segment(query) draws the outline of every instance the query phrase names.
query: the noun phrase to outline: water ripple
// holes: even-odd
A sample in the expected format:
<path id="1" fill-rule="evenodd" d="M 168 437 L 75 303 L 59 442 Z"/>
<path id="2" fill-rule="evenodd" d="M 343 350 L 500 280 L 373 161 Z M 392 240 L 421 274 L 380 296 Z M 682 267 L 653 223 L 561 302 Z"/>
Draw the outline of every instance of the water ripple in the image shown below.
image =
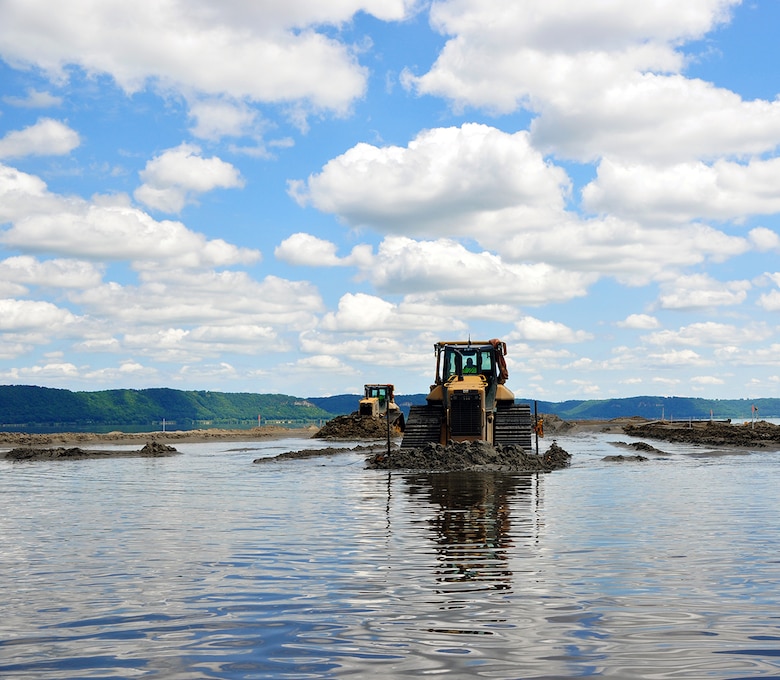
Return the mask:
<path id="1" fill-rule="evenodd" d="M 142 678 L 190 679 L 404 677 L 445 674 L 451 677 L 548 679 L 585 677 L 726 679 L 780 677 L 780 501 L 780 459 L 774 453 L 701 458 L 695 451 L 673 447 L 651 465 L 617 466 L 604 463 L 613 434 L 558 442 L 575 455 L 573 468 L 548 475 L 383 473 L 365 470 L 358 453 L 254 466 L 252 459 L 277 452 L 280 443 L 251 443 L 238 451 L 216 443 L 182 446 L 183 456 L 156 460 L 126 459 L 0 465 L 0 568 L 5 594 L 0 615 L 0 677 L 13 679 Z"/>

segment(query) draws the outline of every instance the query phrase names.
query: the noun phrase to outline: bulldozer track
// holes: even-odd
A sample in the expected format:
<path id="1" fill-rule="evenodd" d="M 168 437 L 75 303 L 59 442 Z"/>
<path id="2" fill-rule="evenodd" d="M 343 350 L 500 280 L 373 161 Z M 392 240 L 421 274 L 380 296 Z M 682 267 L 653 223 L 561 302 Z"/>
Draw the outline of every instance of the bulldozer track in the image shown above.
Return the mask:
<path id="1" fill-rule="evenodd" d="M 511 445 L 518 445 L 527 450 L 532 450 L 532 441 L 533 429 L 530 406 L 526 404 L 513 404 L 506 406 L 499 406 L 496 412 L 494 427 L 494 443 L 506 446 Z"/>
<path id="2" fill-rule="evenodd" d="M 404 435 L 400 447 L 402 449 L 408 449 L 421 448 L 431 442 L 438 443 L 440 439 L 441 427 L 441 407 L 414 405 L 410 407 L 409 416 L 405 425 Z"/>

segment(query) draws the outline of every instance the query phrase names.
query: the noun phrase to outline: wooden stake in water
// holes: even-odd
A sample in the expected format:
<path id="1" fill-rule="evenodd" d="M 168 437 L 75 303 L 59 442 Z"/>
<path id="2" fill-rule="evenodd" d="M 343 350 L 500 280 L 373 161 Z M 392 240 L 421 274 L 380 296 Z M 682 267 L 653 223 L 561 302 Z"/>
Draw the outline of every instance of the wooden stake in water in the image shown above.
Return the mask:
<path id="1" fill-rule="evenodd" d="M 390 462 L 391 452 L 391 446 L 390 423 L 390 413 L 388 409 L 385 415 L 387 426 L 387 448 L 388 466 Z"/>

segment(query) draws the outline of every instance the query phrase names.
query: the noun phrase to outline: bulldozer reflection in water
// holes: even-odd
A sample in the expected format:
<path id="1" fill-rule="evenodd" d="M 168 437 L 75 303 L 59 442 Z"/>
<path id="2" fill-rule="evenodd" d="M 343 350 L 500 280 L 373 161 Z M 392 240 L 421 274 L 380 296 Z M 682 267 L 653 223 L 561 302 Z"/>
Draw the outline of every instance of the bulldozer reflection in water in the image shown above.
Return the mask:
<path id="1" fill-rule="evenodd" d="M 534 526 L 534 507 L 537 501 L 539 479 L 538 475 L 510 475 L 486 472 L 477 474 L 461 471 L 441 474 L 422 473 L 405 475 L 409 495 L 414 496 L 427 495 L 427 499 L 437 510 L 428 521 L 436 536 L 438 565 L 435 578 L 440 584 L 440 592 L 453 593 L 478 590 L 512 590 L 512 573 L 509 562 L 509 552 L 515 552 L 523 542 L 533 550 L 538 539 L 538 527 Z M 528 511 L 527 515 L 511 518 L 510 507 Z"/>
<path id="2" fill-rule="evenodd" d="M 507 344 L 497 339 L 486 341 L 440 341 L 435 344 L 436 366 L 435 380 L 426 399 L 426 406 L 416 405 L 411 407 L 401 447 L 405 449 L 421 448 L 430 443 L 445 445 L 449 442 L 484 441 L 494 445 L 517 445 L 528 451 L 532 448 L 533 426 L 529 404 L 515 404 L 515 396 L 505 385 L 508 375 L 505 359 Z"/>

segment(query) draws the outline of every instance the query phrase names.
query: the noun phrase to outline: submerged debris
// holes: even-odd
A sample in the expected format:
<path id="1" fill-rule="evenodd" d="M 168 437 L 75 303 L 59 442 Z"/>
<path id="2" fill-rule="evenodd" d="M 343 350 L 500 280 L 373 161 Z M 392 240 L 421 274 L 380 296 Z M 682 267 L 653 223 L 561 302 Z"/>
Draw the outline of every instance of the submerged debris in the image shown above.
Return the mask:
<path id="1" fill-rule="evenodd" d="M 386 451 L 375 454 L 367 459 L 367 468 L 375 469 L 433 470 L 437 471 L 464 470 L 535 471 L 545 472 L 568 467 L 572 456 L 554 442 L 544 454 L 540 455 L 533 454 L 516 445 L 505 446 L 499 445 L 494 446 L 483 441 L 450 443 L 446 446 L 436 443 L 428 444 L 422 448 L 397 450 L 391 451 L 389 455 Z"/>
<path id="2" fill-rule="evenodd" d="M 629 456 L 625 456 L 621 454 L 616 455 L 610 455 L 603 458 L 602 460 L 606 462 L 645 462 L 649 460 L 647 457 L 640 455 Z"/>

